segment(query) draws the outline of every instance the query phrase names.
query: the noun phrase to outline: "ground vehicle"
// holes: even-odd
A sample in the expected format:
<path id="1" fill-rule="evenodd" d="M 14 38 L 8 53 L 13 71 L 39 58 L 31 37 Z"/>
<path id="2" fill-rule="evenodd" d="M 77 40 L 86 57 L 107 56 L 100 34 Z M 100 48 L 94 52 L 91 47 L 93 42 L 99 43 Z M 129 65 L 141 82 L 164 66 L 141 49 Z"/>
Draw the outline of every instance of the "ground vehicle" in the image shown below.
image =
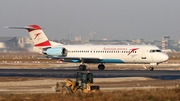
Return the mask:
<path id="1" fill-rule="evenodd" d="M 93 83 L 93 74 L 91 73 L 86 73 L 78 72 L 74 75 L 76 76 L 76 81 L 70 80 L 71 79 L 66 79 L 66 82 L 57 82 L 56 85 L 55 90 L 56 92 L 60 92 L 64 94 L 67 93 L 83 92 L 94 92 L 101 89 L 99 88 L 101 87 L 92 85 Z"/>

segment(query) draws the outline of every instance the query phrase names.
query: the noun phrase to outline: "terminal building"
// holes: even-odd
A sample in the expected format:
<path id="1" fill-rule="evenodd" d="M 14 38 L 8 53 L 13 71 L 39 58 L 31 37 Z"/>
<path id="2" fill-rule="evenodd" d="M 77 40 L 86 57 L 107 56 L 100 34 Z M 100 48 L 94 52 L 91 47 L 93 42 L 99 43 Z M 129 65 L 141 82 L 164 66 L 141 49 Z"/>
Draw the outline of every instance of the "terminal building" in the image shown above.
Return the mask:
<path id="1" fill-rule="evenodd" d="M 0 37 L 0 52 L 18 52 L 26 50 L 31 47 L 32 49 L 33 44 L 32 40 L 28 38 L 24 38 L 12 37 Z"/>
<path id="2" fill-rule="evenodd" d="M 0 41 L 1 45 L 0 48 L 17 48 L 18 46 L 18 38 L 16 37 L 0 37 Z"/>

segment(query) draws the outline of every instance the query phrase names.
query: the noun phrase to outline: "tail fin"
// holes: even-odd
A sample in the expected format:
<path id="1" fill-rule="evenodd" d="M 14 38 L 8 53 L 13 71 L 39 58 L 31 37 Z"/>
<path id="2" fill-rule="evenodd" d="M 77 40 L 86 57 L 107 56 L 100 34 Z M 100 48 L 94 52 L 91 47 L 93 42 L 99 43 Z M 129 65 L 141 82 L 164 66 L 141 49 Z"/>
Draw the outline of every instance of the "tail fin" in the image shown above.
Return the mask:
<path id="1" fill-rule="evenodd" d="M 44 33 L 41 27 L 37 25 L 29 25 L 25 27 L 9 27 L 7 28 L 20 29 L 24 29 L 28 30 L 29 33 L 31 37 L 35 47 L 51 47 L 53 44 L 54 43 L 50 41 Z M 61 45 L 63 44 L 56 43 L 56 45 Z"/>
<path id="2" fill-rule="evenodd" d="M 31 25 L 27 26 L 31 29 L 26 29 L 28 30 L 31 37 L 34 43 L 34 46 L 37 47 L 47 46 L 51 46 L 51 43 L 50 42 L 42 30 L 40 26 L 36 25 Z"/>

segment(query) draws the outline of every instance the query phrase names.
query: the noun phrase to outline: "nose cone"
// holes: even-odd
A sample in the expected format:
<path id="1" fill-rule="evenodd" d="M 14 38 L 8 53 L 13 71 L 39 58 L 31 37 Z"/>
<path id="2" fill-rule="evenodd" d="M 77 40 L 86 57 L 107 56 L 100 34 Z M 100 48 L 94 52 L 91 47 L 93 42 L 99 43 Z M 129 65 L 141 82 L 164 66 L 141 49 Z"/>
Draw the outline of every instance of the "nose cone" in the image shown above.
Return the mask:
<path id="1" fill-rule="evenodd" d="M 163 54 L 161 57 L 162 62 L 167 61 L 169 58 L 170 57 L 166 54 Z"/>

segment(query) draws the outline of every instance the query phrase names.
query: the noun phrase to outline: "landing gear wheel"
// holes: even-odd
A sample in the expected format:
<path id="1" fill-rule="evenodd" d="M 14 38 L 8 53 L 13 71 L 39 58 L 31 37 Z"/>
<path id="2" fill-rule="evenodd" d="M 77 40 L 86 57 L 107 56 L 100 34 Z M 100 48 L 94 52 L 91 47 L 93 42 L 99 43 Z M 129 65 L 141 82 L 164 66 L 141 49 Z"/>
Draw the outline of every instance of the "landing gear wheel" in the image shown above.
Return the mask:
<path id="1" fill-rule="evenodd" d="M 79 67 L 79 70 L 86 70 L 86 65 L 81 64 Z"/>
<path id="2" fill-rule="evenodd" d="M 99 64 L 98 67 L 99 70 L 104 70 L 105 68 L 106 67 L 102 64 Z"/>
<path id="3" fill-rule="evenodd" d="M 154 70 L 154 67 L 149 67 L 149 70 L 152 71 Z"/>

